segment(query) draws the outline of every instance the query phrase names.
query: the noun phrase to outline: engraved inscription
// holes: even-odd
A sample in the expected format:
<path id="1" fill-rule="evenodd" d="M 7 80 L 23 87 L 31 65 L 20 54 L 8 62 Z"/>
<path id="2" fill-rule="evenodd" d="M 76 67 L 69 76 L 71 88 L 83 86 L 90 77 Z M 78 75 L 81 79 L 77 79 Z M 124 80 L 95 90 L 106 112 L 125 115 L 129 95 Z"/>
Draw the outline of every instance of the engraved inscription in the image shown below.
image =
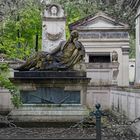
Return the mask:
<path id="1" fill-rule="evenodd" d="M 82 39 L 87 39 L 91 38 L 96 39 L 100 39 L 107 38 L 105 39 L 119 38 L 120 39 L 121 38 L 125 39 L 123 38 L 128 38 L 128 32 L 80 32 L 79 34 L 79 38 Z"/>

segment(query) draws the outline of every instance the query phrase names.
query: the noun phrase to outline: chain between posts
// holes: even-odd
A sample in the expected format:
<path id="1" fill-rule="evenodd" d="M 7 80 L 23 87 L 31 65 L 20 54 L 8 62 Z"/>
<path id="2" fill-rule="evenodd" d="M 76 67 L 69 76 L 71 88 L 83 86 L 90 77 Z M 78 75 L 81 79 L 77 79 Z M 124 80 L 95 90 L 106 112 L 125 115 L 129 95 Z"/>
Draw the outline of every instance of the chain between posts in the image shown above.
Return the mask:
<path id="1" fill-rule="evenodd" d="M 96 104 L 96 111 L 94 112 L 89 113 L 89 116 L 86 117 L 82 119 L 78 122 L 73 125 L 71 125 L 68 129 L 64 130 L 63 130 L 60 132 L 56 132 L 57 133 L 61 134 L 62 133 L 68 131 L 73 128 L 80 127 L 78 126 L 83 126 L 84 124 L 84 122 L 88 121 L 89 118 L 91 118 L 91 116 L 95 116 L 96 118 L 96 140 L 101 140 L 101 131 L 102 133 L 101 124 L 101 118 L 102 116 L 106 116 L 110 117 L 109 113 L 106 113 L 100 110 L 101 105 L 100 104 Z M 7 123 L 9 127 L 13 127 L 23 129 L 19 127 L 18 127 L 14 124 L 12 120 L 9 120 L 8 116 L 1 116 L 0 114 L 0 119 L 1 123 L 3 121 L 6 125 Z M 122 125 L 120 125 L 121 127 L 126 125 L 127 127 L 127 125 L 130 126 L 133 124 L 134 124 L 140 121 L 140 117 L 138 117 L 132 121 L 123 122 L 125 123 Z M 47 133 L 50 134 L 54 134 L 56 133 L 54 132 L 52 133 Z M 117 130 L 118 125 L 116 128 Z M 94 127 L 93 125 L 92 127 Z"/>
<path id="2" fill-rule="evenodd" d="M 96 107 L 96 111 L 94 113 L 94 111 L 89 113 L 89 116 L 95 116 L 96 118 L 96 140 L 101 140 L 102 135 L 100 134 L 102 134 L 101 131 L 102 133 L 101 124 L 101 118 L 102 116 L 106 116 L 109 117 L 109 113 L 106 113 L 100 110 L 101 105 L 100 104 L 96 104 L 95 107 Z M 123 124 L 123 126 L 131 126 L 131 125 L 139 122 L 140 121 L 140 117 L 135 118 L 133 121 L 128 121 Z"/>
<path id="3" fill-rule="evenodd" d="M 2 123 L 8 125 L 10 127 L 17 127 L 13 122 L 13 120 L 9 120 L 8 116 L 4 116 L 0 115 L 0 123 Z"/>
<path id="4" fill-rule="evenodd" d="M 140 117 L 135 118 L 133 121 L 129 121 L 125 124 L 130 125 L 131 125 L 140 121 Z"/>

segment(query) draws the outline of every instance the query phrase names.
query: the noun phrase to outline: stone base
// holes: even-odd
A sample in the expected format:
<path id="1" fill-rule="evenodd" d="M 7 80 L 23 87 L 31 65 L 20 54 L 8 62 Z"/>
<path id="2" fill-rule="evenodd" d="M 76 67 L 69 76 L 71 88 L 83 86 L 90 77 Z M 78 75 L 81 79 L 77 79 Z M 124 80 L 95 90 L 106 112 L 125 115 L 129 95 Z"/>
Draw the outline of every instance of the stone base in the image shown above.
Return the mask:
<path id="1" fill-rule="evenodd" d="M 88 112 L 87 108 L 80 105 L 63 105 L 59 106 L 55 105 L 22 105 L 24 106 L 17 109 L 13 109 L 9 115 L 10 115 L 9 117 L 14 120 L 15 123 L 21 122 L 32 122 L 30 123 L 44 122 L 48 123 L 51 122 L 76 122 L 81 120 L 85 117 L 88 116 L 89 112 Z"/>
<path id="2" fill-rule="evenodd" d="M 86 106 L 86 102 L 87 86 L 91 78 L 87 78 L 85 72 L 73 71 L 62 71 L 58 72 L 50 71 L 22 71 L 20 72 L 15 72 L 14 74 L 14 78 L 10 78 L 10 80 L 19 88 L 21 95 L 22 100 L 23 98 L 23 106 L 18 109 L 13 109 L 10 114 L 11 118 L 16 122 L 74 122 L 78 121 L 82 119 L 89 114 L 88 113 Z"/>

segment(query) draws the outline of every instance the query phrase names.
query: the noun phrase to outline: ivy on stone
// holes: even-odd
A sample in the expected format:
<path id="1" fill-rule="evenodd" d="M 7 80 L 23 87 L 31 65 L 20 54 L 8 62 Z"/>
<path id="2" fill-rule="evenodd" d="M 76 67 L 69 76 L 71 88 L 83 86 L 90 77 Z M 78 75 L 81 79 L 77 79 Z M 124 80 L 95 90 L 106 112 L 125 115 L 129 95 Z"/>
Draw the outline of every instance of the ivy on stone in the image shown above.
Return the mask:
<path id="1" fill-rule="evenodd" d="M 12 96 L 11 100 L 14 106 L 18 108 L 18 107 L 22 105 L 22 103 L 20 97 L 20 93 L 17 87 L 14 86 L 10 81 L 8 77 L 9 70 L 8 69 L 8 65 L 6 63 L 2 63 L 1 65 L 0 63 L 0 87 L 2 87 L 8 89 Z"/>

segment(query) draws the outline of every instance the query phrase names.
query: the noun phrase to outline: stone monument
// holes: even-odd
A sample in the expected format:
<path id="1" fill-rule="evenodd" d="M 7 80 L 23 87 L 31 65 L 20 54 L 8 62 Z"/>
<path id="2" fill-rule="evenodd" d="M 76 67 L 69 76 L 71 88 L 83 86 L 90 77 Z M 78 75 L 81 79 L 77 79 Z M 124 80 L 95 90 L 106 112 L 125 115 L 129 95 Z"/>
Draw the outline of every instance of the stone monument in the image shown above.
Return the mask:
<path id="1" fill-rule="evenodd" d="M 102 12 L 98 12 L 98 13 L 94 15 L 88 16 L 82 19 L 80 19 L 69 25 L 69 30 L 77 30 L 79 34 L 79 39 L 84 46 L 85 48 L 85 61 L 87 65 L 87 77 L 93 78 L 91 80 L 91 84 L 98 85 L 114 85 L 112 81 L 113 80 L 114 82 L 113 69 L 117 69 L 119 70 L 117 78 L 117 85 L 122 87 L 123 85 L 124 87 L 129 85 L 128 72 L 129 60 L 129 35 L 128 31 L 129 29 L 128 25 L 121 22 L 116 23 L 115 19 L 114 19 L 107 14 Z"/>
<path id="2" fill-rule="evenodd" d="M 85 65 L 83 61 L 85 55 L 85 51 L 84 47 L 81 42 L 78 41 L 78 32 L 75 30 L 71 32 L 70 38 L 66 41 L 61 41 L 57 44 L 55 40 L 53 40 L 55 48 L 51 51 L 47 51 L 49 44 L 45 44 L 45 50 L 37 53 L 29 58 L 26 62 L 19 67 L 15 68 L 14 77 L 9 79 L 20 89 L 20 96 L 23 103 L 23 106 L 17 109 L 12 110 L 10 114 L 12 119 L 16 122 L 74 122 L 80 120 L 87 115 L 88 115 L 88 111 L 86 106 L 86 102 L 87 86 L 90 80 L 91 79 L 86 77 L 86 69 Z M 58 7 L 56 5 L 52 5 L 50 8 L 52 18 L 54 18 L 59 14 L 57 10 Z M 50 14 L 46 12 L 45 15 Z M 55 30 L 56 25 L 54 25 Z"/>
<path id="3" fill-rule="evenodd" d="M 66 40 L 65 29 L 65 25 L 66 19 L 65 14 L 63 9 L 60 5 L 54 4 L 50 5 L 46 5 L 46 7 L 43 13 L 42 31 L 42 51 L 48 52 L 52 52 L 58 45 L 60 42 Z"/>

